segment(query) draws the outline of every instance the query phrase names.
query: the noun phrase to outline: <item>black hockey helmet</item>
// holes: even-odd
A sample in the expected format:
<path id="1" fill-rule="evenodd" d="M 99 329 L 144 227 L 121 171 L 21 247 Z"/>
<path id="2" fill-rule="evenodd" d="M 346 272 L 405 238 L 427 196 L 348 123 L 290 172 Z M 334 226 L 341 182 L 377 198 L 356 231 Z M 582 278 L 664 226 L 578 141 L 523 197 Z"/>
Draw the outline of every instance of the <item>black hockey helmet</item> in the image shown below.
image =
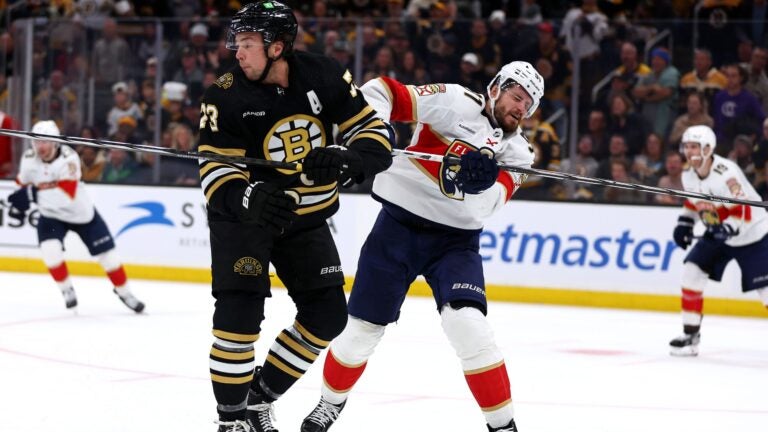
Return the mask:
<path id="1" fill-rule="evenodd" d="M 298 23 L 290 7 L 278 1 L 258 1 L 244 6 L 232 17 L 227 38 L 226 47 L 233 50 L 237 49 L 235 38 L 236 34 L 244 32 L 258 32 L 263 36 L 265 47 L 276 41 L 283 41 L 285 45 L 285 53 L 291 53 L 298 29 Z"/>

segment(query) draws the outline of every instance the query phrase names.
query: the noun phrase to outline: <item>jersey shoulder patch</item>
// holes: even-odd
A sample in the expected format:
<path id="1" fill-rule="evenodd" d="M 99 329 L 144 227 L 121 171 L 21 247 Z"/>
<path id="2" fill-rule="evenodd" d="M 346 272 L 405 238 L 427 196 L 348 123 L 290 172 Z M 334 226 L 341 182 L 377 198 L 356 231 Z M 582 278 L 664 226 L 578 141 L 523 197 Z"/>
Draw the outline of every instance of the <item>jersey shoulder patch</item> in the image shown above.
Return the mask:
<path id="1" fill-rule="evenodd" d="M 230 88 L 232 86 L 234 79 L 232 72 L 227 72 L 219 77 L 214 83 L 217 86 L 225 90 Z"/>

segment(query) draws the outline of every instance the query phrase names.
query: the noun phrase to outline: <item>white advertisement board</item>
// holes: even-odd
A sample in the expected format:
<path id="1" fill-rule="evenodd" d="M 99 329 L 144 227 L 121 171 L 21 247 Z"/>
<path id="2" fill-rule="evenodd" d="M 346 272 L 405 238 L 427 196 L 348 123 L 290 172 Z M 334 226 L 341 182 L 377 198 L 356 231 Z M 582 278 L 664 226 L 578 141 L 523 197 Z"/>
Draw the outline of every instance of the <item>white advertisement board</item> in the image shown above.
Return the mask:
<path id="1" fill-rule="evenodd" d="M 685 252 L 675 246 L 671 238 L 679 209 L 666 207 L 604 205 L 518 201 L 513 201 L 487 223 L 480 240 L 480 252 L 484 261 L 487 283 L 496 285 L 652 294 L 676 295 L 679 291 L 679 280 Z M 88 185 L 88 190 L 115 237 L 120 255 L 126 264 L 207 269 L 210 265 L 209 239 L 205 213 L 204 198 L 199 188 L 147 187 Z M 359 250 L 380 208 L 379 204 L 366 195 L 342 194 L 341 209 L 329 222 L 336 238 L 345 274 L 354 276 Z M 38 257 L 35 227 L 37 212 L 31 212 L 22 224 L 8 217 L 5 198 L 15 187 L 11 181 L 0 182 L 0 257 Z M 741 298 L 737 265 L 730 264 L 722 284 L 712 284 L 707 297 Z M 87 251 L 76 236 L 70 232 L 65 242 L 68 260 L 90 261 Z"/>

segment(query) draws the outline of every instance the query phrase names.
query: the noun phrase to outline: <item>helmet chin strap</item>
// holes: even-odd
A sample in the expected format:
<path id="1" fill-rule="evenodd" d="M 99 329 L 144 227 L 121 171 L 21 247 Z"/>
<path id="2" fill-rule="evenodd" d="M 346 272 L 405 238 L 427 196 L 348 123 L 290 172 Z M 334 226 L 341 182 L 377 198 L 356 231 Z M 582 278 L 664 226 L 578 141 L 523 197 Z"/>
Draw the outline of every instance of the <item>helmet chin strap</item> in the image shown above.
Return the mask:
<path id="1" fill-rule="evenodd" d="M 255 82 L 260 83 L 265 79 L 274 61 L 267 55 L 267 61 L 263 70 L 261 74 L 255 81 Z M 266 48 L 265 50 L 265 55 L 266 53 Z"/>

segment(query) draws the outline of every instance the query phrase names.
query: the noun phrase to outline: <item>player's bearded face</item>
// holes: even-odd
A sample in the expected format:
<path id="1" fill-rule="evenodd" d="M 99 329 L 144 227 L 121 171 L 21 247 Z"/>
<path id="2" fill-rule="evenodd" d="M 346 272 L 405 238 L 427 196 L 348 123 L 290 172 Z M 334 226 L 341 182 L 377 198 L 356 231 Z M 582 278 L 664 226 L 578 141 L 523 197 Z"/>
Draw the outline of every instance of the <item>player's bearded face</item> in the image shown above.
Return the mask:
<path id="1" fill-rule="evenodd" d="M 523 88 L 518 85 L 515 85 L 503 90 L 496 101 L 493 115 L 499 125 L 505 133 L 510 133 L 516 131 L 525 114 L 532 103 L 532 99 Z"/>
<path id="2" fill-rule="evenodd" d="M 260 33 L 252 32 L 244 32 L 236 35 L 235 39 L 237 46 L 236 57 L 242 70 L 248 79 L 255 80 L 259 78 L 266 64 L 266 57 L 264 49 L 263 39 Z"/>

